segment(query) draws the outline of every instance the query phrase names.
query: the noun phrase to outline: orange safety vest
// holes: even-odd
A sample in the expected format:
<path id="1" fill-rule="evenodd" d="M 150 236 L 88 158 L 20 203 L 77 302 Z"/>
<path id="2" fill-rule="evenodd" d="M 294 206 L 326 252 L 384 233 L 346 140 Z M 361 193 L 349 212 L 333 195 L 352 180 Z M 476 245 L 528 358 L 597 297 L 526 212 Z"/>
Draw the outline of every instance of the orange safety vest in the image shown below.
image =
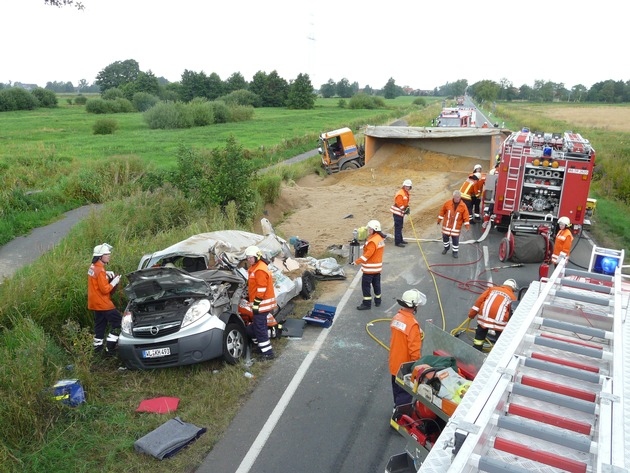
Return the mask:
<path id="1" fill-rule="evenodd" d="M 401 308 L 391 321 L 391 335 L 389 359 L 389 366 L 391 375 L 396 375 L 401 365 L 407 362 L 419 360 L 422 343 L 422 331 L 415 317 L 412 309 Z"/>
<path id="2" fill-rule="evenodd" d="M 107 277 L 104 264 L 101 260 L 99 260 L 91 265 L 88 271 L 88 310 L 102 311 L 115 309 L 115 306 L 111 300 L 110 293 L 114 290 L 114 286 L 109 283 Z"/>
<path id="3" fill-rule="evenodd" d="M 469 317 L 472 318 L 477 315 L 479 325 L 485 328 L 503 331 L 509 319 L 510 313 L 511 301 L 517 300 L 510 286 L 497 286 L 486 289 L 479 297 L 469 312 Z"/>
<path id="4" fill-rule="evenodd" d="M 394 214 L 399 216 L 404 217 L 404 210 L 408 207 L 409 201 L 409 194 L 407 190 L 402 187 L 397 193 L 395 197 L 394 204 L 390 207 L 390 211 Z"/>
<path id="5" fill-rule="evenodd" d="M 248 290 L 249 300 L 252 304 L 256 298 L 261 299 L 259 310 L 260 313 L 270 312 L 277 307 L 272 275 L 266 263 L 261 260 L 259 260 L 248 269 Z"/>
<path id="6" fill-rule="evenodd" d="M 472 196 L 477 194 L 478 190 L 478 180 L 474 180 L 469 176 L 465 182 L 460 186 L 461 198 L 465 200 L 472 200 Z"/>
<path id="7" fill-rule="evenodd" d="M 451 236 L 458 236 L 461 230 L 462 224 L 465 224 L 468 229 L 470 216 L 466 206 L 462 200 L 457 204 L 451 199 L 444 204 L 438 217 L 438 224 L 442 222 L 442 233 Z"/>
<path id="8" fill-rule="evenodd" d="M 369 236 L 364 246 L 363 255 L 355 261 L 355 264 L 361 264 L 363 273 L 368 274 L 377 274 L 382 272 L 382 261 L 385 243 L 384 238 L 378 233 L 374 232 L 371 236 Z"/>
<path id="9" fill-rule="evenodd" d="M 565 227 L 565 229 L 559 231 L 556 237 L 552 257 L 552 263 L 557 264 L 560 255 L 564 255 L 568 260 L 573 240 L 573 235 L 569 229 Z"/>

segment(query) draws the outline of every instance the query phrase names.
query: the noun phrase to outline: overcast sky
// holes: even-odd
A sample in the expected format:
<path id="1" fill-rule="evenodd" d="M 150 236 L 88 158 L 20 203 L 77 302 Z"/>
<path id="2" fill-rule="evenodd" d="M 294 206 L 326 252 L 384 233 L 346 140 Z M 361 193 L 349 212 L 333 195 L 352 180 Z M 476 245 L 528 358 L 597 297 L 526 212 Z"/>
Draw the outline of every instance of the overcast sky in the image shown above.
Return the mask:
<path id="1" fill-rule="evenodd" d="M 399 86 L 429 89 L 464 78 L 471 84 L 484 79 L 499 81 L 505 77 L 516 86 L 540 80 L 564 83 L 567 88 L 580 84 L 589 87 L 602 80 L 630 80 L 628 17 L 624 0 L 601 0 L 594 2 L 567 0 L 536 0 L 519 2 L 512 0 L 449 1 L 407 0 L 384 1 L 302 0 L 83 0 L 84 12 L 71 7 L 57 8 L 44 5 L 44 0 L 0 0 L 0 82 L 34 83 L 43 86 L 50 81 L 78 83 L 81 78 L 92 84 L 98 72 L 113 62 L 134 58 L 143 70 L 176 82 L 185 69 L 208 74 L 215 72 L 224 80 L 237 71 L 249 82 L 257 71 L 270 72 L 275 70 L 286 80 L 294 80 L 299 73 L 308 73 L 315 88 L 331 79 L 337 82 L 344 77 L 362 87 L 382 88 L 391 76 Z"/>

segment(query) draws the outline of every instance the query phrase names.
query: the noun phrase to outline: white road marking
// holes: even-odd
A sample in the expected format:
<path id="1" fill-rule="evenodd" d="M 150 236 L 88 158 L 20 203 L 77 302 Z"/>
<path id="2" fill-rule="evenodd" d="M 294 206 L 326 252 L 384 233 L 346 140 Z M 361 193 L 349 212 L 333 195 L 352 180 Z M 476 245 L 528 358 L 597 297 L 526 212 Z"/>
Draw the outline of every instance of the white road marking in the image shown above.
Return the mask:
<path id="1" fill-rule="evenodd" d="M 313 348 L 305 358 L 292 379 L 287 388 L 253 443 L 235 473 L 248 473 L 251 469 L 260 452 L 261 452 L 279 420 L 292 398 L 313 361 L 317 355 L 335 323 L 336 317 L 330 328 L 322 330 L 315 342 Z M 337 315 L 341 312 L 346 304 L 353 290 L 361 279 L 362 272 L 359 270 L 337 307 Z"/>

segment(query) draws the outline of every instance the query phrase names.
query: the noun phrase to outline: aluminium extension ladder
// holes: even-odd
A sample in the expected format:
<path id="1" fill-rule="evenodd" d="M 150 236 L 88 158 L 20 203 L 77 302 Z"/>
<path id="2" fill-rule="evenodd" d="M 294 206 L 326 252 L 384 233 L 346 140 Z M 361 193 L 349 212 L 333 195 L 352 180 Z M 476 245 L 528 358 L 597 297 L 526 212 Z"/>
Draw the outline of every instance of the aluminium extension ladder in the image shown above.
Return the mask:
<path id="1" fill-rule="evenodd" d="M 618 473 L 630 471 L 630 398 L 626 404 L 626 383 L 630 383 L 630 338 L 627 285 L 623 291 L 620 268 L 613 277 L 592 272 L 565 269 L 566 260 L 562 259 L 547 282 L 533 282 L 464 398 L 418 471 L 424 473 L 467 472 L 481 471 L 511 473 L 540 472 Z"/>

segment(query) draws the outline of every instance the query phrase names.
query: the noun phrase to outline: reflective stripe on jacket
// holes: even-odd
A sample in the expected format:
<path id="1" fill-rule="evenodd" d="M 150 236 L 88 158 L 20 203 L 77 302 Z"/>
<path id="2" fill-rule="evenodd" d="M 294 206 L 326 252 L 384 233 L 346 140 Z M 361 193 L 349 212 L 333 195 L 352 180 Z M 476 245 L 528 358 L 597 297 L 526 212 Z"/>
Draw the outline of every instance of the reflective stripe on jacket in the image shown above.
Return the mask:
<path id="1" fill-rule="evenodd" d="M 383 236 L 376 232 L 369 236 L 364 246 L 363 255 L 355 261 L 355 264 L 362 264 L 362 271 L 367 274 L 379 274 L 382 270 L 382 261 L 385 243 Z"/>
<path id="2" fill-rule="evenodd" d="M 464 182 L 460 188 L 461 198 L 465 200 L 471 200 L 473 195 L 476 195 L 477 191 L 477 185 L 478 181 L 468 177 L 468 179 Z"/>
<path id="3" fill-rule="evenodd" d="M 402 187 L 397 193 L 395 197 L 394 204 L 390 207 L 390 211 L 394 214 L 399 216 L 404 217 L 404 212 L 408 206 L 409 202 L 409 194 L 407 190 Z"/>
<path id="4" fill-rule="evenodd" d="M 248 290 L 249 300 L 252 304 L 256 298 L 260 299 L 259 312 L 263 313 L 271 311 L 277 307 L 272 275 L 267 265 L 263 260 L 259 260 L 248 269 Z"/>
<path id="5" fill-rule="evenodd" d="M 422 331 L 411 309 L 401 308 L 391 321 L 391 335 L 389 359 L 389 366 L 391 375 L 396 375 L 399 369 L 401 364 L 411 361 L 415 361 L 419 359 L 422 345 Z"/>
<path id="6" fill-rule="evenodd" d="M 509 319 L 510 313 L 511 302 L 517 299 L 516 298 L 511 287 L 507 286 L 495 286 L 487 289 L 481 294 L 469 312 L 469 316 L 477 315 L 478 323 L 484 328 L 502 331 L 505 327 Z"/>
<path id="7" fill-rule="evenodd" d="M 573 236 L 570 230 L 565 227 L 565 229 L 559 231 L 555 239 L 554 248 L 552 256 L 552 263 L 557 264 L 560 255 L 564 255 L 568 260 L 573 240 Z"/>
<path id="8" fill-rule="evenodd" d="M 466 225 L 466 228 L 469 228 L 469 224 L 470 216 L 467 208 L 465 204 L 462 200 L 456 205 L 452 199 L 444 203 L 438 218 L 438 223 L 442 223 L 442 233 L 451 236 L 458 236 L 461 230 L 462 224 Z"/>
<path id="9" fill-rule="evenodd" d="M 88 271 L 88 310 L 102 311 L 115 309 L 115 306 L 111 300 L 110 294 L 114 288 L 108 281 L 104 264 L 101 260 L 99 260 L 91 265 Z"/>

